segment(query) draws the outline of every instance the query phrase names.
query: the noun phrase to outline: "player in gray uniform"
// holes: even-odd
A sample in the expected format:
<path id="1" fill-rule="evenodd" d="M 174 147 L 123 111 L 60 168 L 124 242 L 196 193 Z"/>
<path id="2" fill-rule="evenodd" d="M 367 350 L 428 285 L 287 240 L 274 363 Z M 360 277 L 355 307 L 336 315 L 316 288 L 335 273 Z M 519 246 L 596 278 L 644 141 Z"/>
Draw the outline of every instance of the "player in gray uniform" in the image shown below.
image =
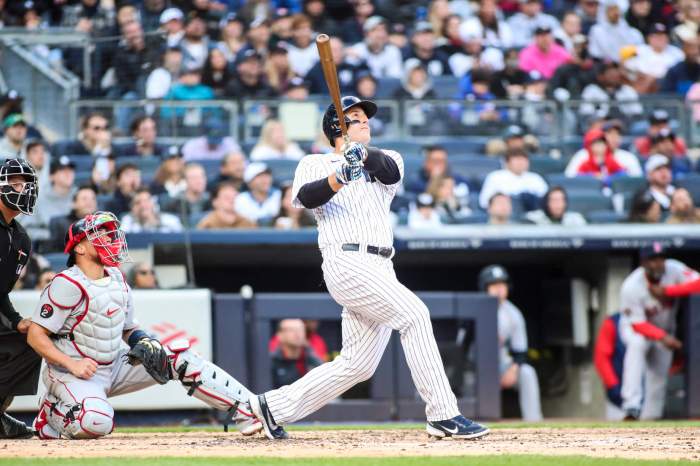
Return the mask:
<path id="1" fill-rule="evenodd" d="M 481 270 L 478 279 L 478 288 L 499 300 L 498 314 L 499 359 L 502 388 L 517 388 L 519 395 L 519 402 L 522 416 L 525 421 L 536 422 L 542 420 L 542 416 L 539 384 L 537 374 L 534 368 L 526 362 L 528 346 L 526 325 L 522 313 L 513 303 L 508 300 L 510 280 L 506 269 L 499 265 L 490 265 Z"/>
<path id="2" fill-rule="evenodd" d="M 227 411 L 243 434 L 249 435 L 260 431 L 263 427 L 245 408 L 251 393 L 231 376 L 190 349 L 188 340 L 175 340 L 165 348 L 141 329 L 135 318 L 131 291 L 118 267 L 128 256 L 124 235 L 115 216 L 110 213 L 99 212 L 88 216 L 71 225 L 67 234 L 65 252 L 69 254 L 68 269 L 58 274 L 43 291 L 34 313 L 28 335 L 28 342 L 46 362 L 42 375 L 46 391 L 33 426 L 41 439 L 71 438 L 76 439 L 97 438 L 111 433 L 114 427 L 114 411 L 107 398 L 132 392 L 173 379 L 179 380 L 191 395 L 219 410 Z M 125 341 L 131 349 L 123 347 Z"/>
<path id="3" fill-rule="evenodd" d="M 328 106 L 323 119 L 324 131 L 335 151 L 330 154 L 309 154 L 301 160 L 296 171 L 292 191 L 294 206 L 312 209 L 317 222 L 324 278 L 331 296 L 342 306 L 342 350 L 337 358 L 314 369 L 292 384 L 250 399 L 251 410 L 262 422 L 268 438 L 286 438 L 282 425 L 299 420 L 320 408 L 356 384 L 371 377 L 379 363 L 393 330 L 398 330 L 414 383 L 426 404 L 427 432 L 434 437 L 476 438 L 487 434 L 489 430 L 461 415 L 449 384 L 433 333 L 429 311 L 423 302 L 397 280 L 391 259 L 394 254 L 389 208 L 403 175 L 403 160 L 398 152 L 369 147 L 370 137 L 369 119 L 377 112 L 376 104 L 347 95 L 340 100 L 348 126 L 348 144 L 343 139 L 335 106 Z"/>
<path id="4" fill-rule="evenodd" d="M 656 242 L 640 250 L 640 265 L 622 283 L 620 307 L 622 311 L 619 326 L 620 337 L 626 346 L 622 376 L 622 406 L 627 420 L 660 418 L 663 412 L 668 374 L 672 362 L 673 350 L 680 349 L 682 344 L 674 335 L 678 300 L 671 297 L 656 297 L 650 290 L 657 286 L 666 287 L 680 284 L 697 279 L 700 275 L 679 261 L 666 258 L 666 251 L 661 243 Z"/>

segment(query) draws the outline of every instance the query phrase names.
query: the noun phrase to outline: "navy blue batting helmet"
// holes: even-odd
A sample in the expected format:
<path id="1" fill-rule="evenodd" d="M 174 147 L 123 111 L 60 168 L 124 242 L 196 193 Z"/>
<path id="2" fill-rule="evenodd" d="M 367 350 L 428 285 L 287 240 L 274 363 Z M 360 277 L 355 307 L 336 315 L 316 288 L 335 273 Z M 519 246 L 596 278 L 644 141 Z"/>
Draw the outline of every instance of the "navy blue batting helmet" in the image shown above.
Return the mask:
<path id="1" fill-rule="evenodd" d="M 323 131 L 332 146 L 335 147 L 335 138 L 342 136 L 339 120 L 334 105 L 330 104 L 326 110 L 323 117 Z M 377 105 L 371 101 L 361 99 L 355 96 L 346 96 L 341 98 L 341 104 L 344 114 L 352 107 L 359 106 L 363 109 L 368 118 L 372 118 L 377 113 Z M 350 124 L 350 120 L 345 116 L 346 124 Z"/>
<path id="2" fill-rule="evenodd" d="M 510 280 L 509 274 L 505 268 L 499 265 L 489 265 L 480 271 L 478 278 L 478 289 L 485 292 L 488 286 L 494 283 L 504 283 L 509 284 Z"/>

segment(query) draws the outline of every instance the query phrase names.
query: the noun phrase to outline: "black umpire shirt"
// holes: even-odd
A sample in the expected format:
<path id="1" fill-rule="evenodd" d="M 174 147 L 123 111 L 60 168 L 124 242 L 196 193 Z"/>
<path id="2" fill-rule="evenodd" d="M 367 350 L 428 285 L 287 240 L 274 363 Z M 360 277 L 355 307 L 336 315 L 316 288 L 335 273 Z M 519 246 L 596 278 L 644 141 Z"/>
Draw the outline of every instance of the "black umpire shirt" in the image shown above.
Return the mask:
<path id="1" fill-rule="evenodd" d="M 0 294 L 0 335 L 15 333 L 17 325 L 22 318 L 14 308 L 9 298 L 9 294 L 12 290 L 19 277 L 23 267 L 27 264 L 31 250 L 31 241 L 25 229 L 14 219 L 8 224 L 0 212 Z"/>

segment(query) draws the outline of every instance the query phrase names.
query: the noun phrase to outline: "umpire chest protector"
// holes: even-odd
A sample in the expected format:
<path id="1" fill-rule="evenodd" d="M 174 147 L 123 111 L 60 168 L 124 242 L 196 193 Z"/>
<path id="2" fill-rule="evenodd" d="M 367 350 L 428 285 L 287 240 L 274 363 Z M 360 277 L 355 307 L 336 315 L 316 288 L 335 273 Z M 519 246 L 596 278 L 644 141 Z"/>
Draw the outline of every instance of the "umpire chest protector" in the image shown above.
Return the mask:
<path id="1" fill-rule="evenodd" d="M 58 275 L 42 295 L 40 306 L 43 312 L 54 312 L 51 306 L 70 312 L 62 328 L 55 334 L 58 336 L 57 347 L 66 354 L 73 356 L 88 357 L 103 365 L 109 364 L 118 356 L 128 312 L 132 312 L 129 302 L 129 289 L 119 268 L 106 267 L 105 271 L 109 276 L 109 280 L 95 282 L 88 279 L 76 265 Z"/>

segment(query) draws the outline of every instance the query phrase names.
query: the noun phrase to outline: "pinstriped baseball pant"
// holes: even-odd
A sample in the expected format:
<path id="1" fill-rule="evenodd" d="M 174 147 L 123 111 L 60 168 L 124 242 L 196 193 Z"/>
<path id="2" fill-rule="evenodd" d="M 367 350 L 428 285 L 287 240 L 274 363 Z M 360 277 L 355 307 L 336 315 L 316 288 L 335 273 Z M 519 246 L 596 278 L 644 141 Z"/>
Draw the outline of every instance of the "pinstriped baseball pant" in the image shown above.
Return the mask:
<path id="1" fill-rule="evenodd" d="M 314 369 L 292 384 L 265 393 L 271 413 L 278 424 L 285 424 L 299 420 L 320 408 L 356 384 L 371 377 L 378 365 L 393 330 L 398 330 L 413 380 L 421 397 L 426 403 L 426 416 L 429 421 L 449 419 L 459 414 L 456 398 L 451 390 L 434 336 L 428 309 L 418 297 L 397 280 L 391 260 L 363 252 L 342 251 L 338 245 L 323 250 L 323 274 L 331 296 L 342 306 L 342 350 L 337 358 Z"/>

